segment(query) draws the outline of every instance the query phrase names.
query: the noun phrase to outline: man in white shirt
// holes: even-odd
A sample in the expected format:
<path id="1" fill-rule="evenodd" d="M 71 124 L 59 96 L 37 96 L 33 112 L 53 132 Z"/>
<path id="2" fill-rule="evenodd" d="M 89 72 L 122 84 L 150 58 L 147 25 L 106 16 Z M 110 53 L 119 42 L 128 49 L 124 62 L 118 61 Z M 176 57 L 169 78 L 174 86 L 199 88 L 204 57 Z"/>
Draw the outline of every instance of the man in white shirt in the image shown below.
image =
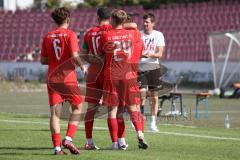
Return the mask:
<path id="1" fill-rule="evenodd" d="M 155 132 L 159 131 L 156 125 L 156 121 L 158 108 L 158 90 L 161 89 L 161 83 L 160 76 L 161 78 L 160 62 L 159 60 L 162 56 L 165 44 L 165 42 L 164 37 L 162 33 L 153 29 L 155 23 L 155 18 L 153 14 L 149 13 L 143 16 L 144 24 L 144 28 L 141 32 L 142 39 L 144 42 L 144 49 L 142 57 L 139 64 L 139 75 L 138 80 L 140 84 L 141 94 L 141 110 L 143 114 L 144 112 L 144 107 L 146 99 L 146 92 L 148 88 L 148 90 L 150 94 L 151 100 L 151 117 L 150 130 Z"/>

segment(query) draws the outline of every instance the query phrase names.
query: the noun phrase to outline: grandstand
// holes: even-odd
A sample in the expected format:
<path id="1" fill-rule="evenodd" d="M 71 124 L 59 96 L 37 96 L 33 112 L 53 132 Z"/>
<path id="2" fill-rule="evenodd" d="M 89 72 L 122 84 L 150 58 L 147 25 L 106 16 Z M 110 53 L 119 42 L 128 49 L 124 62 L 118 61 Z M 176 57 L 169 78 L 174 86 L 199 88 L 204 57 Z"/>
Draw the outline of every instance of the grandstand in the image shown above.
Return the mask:
<path id="1" fill-rule="evenodd" d="M 223 2 L 212 2 L 180 4 L 161 5 L 159 9 L 153 10 L 157 18 L 156 29 L 162 31 L 166 38 L 166 49 L 164 55 L 164 61 L 210 61 L 211 59 L 208 42 L 208 34 L 213 31 L 220 31 L 238 29 L 240 21 L 240 9 L 239 11 L 240 3 L 237 1 Z M 42 11 L 28 10 L 18 10 L 15 12 L 10 12 L 0 11 L 0 28 L 1 32 L 0 47 L 0 61 L 12 61 L 19 55 L 26 54 L 40 47 L 42 36 L 54 26 L 49 16 L 50 11 L 40 12 Z M 73 15 L 73 21 L 71 28 L 79 33 L 83 33 L 88 28 L 96 23 L 95 9 L 84 8 L 82 9 L 74 10 Z M 141 6 L 135 7 L 123 7 L 126 11 L 140 15 L 141 16 L 134 16 L 141 29 L 142 21 L 142 15 L 145 11 Z"/>

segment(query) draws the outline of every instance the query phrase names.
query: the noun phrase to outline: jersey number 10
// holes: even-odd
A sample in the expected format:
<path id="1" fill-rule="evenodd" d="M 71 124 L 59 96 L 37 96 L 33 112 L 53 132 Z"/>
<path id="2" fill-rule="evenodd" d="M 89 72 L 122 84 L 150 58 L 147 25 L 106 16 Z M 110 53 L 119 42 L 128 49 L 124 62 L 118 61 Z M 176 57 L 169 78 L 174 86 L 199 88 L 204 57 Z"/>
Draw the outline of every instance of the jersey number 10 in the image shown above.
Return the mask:
<path id="1" fill-rule="evenodd" d="M 98 53 L 98 49 L 100 36 L 95 36 L 97 37 L 92 37 L 92 42 L 94 55 L 97 55 Z"/>

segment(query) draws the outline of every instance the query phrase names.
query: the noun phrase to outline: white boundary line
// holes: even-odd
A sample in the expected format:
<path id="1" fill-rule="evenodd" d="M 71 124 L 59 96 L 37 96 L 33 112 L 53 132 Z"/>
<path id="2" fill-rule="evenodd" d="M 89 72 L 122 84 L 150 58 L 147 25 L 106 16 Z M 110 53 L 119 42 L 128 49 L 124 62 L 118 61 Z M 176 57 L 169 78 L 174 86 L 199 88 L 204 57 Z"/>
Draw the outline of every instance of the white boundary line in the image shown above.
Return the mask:
<path id="1" fill-rule="evenodd" d="M 225 140 L 240 141 L 240 138 L 226 137 L 212 136 L 202 135 L 186 133 L 174 132 L 165 132 L 162 131 L 158 132 L 153 132 L 155 133 L 153 134 L 158 134 L 173 135 L 177 136 L 192 137 L 201 138 L 210 139 L 221 140 Z M 7 123 L 13 123 L 30 124 L 36 124 L 45 125 L 49 125 L 49 123 L 47 122 L 40 122 L 26 121 L 10 120 L 0 120 L 0 122 Z M 108 128 L 102 127 L 94 127 L 94 129 L 103 130 L 108 130 Z M 149 131 L 144 131 L 148 133 L 154 133 L 150 131 Z M 83 128 L 84 127 L 83 125 L 79 125 L 79 127 Z M 63 126 L 67 126 L 67 124 L 60 124 Z"/>

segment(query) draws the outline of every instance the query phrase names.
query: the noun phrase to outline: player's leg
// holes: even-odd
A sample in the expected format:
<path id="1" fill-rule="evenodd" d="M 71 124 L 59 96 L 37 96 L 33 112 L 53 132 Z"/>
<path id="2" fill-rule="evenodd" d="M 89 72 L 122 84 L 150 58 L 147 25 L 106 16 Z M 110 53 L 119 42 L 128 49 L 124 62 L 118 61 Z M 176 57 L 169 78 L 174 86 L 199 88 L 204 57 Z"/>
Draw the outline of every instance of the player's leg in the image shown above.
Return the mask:
<path id="1" fill-rule="evenodd" d="M 156 124 L 158 108 L 158 102 L 159 104 L 158 95 L 159 97 L 158 93 L 161 88 L 162 83 L 161 82 L 160 78 L 161 76 L 161 72 L 160 68 L 158 69 L 157 69 L 149 71 L 147 78 L 148 80 L 148 87 L 150 92 L 151 102 L 151 115 L 150 130 L 156 132 L 158 131 L 157 125 Z"/>
<path id="2" fill-rule="evenodd" d="M 54 148 L 54 153 L 55 155 L 59 155 L 66 154 L 62 151 L 61 147 L 61 143 L 60 126 L 60 119 L 62 107 L 62 104 L 55 104 L 55 105 L 50 107 L 50 128 L 52 136 L 52 141 Z"/>
<path id="3" fill-rule="evenodd" d="M 98 150 L 99 148 L 95 145 L 93 140 L 92 135 L 94 120 L 94 116 L 96 112 L 97 108 L 97 104 L 93 103 L 88 103 L 88 107 L 86 112 L 84 120 L 85 126 L 85 132 L 87 143 L 86 141 L 85 148 L 87 150 Z"/>
<path id="4" fill-rule="evenodd" d="M 60 126 L 60 119 L 62 108 L 62 104 L 63 100 L 61 96 L 58 93 L 54 92 L 48 85 L 48 93 L 50 109 L 50 117 L 49 121 L 51 133 L 52 142 L 54 147 L 54 154 L 57 155 L 61 155 L 66 154 L 61 148 L 61 143 Z"/>
<path id="5" fill-rule="evenodd" d="M 156 123 L 157 118 L 158 106 L 158 92 L 156 91 L 150 91 L 151 101 L 151 119 L 150 126 L 150 130 L 154 131 L 158 131 L 158 129 Z"/>
<path id="6" fill-rule="evenodd" d="M 121 106 L 118 106 L 117 116 L 118 130 L 118 141 L 119 149 L 126 150 L 128 146 L 126 143 L 125 136 L 125 124 L 123 116 L 123 114 L 125 107 L 122 106 L 124 105 L 119 105 Z"/>
<path id="7" fill-rule="evenodd" d="M 137 136 L 139 144 L 139 148 L 142 149 L 147 149 L 148 147 L 148 145 L 146 141 L 145 140 L 143 130 L 142 115 L 140 111 L 138 106 L 136 105 L 131 105 L 128 107 L 128 111 L 129 109 L 131 119 L 137 133 Z"/>
<path id="8" fill-rule="evenodd" d="M 65 138 L 64 138 L 62 143 L 65 148 L 69 149 L 72 154 L 80 154 L 80 150 L 73 144 L 73 138 L 77 130 L 77 127 L 79 123 L 81 112 L 82 114 L 82 97 L 79 95 L 70 95 L 72 96 L 68 96 L 68 98 L 71 104 L 72 112 L 69 119 L 68 126 L 68 127 Z"/>
<path id="9" fill-rule="evenodd" d="M 141 95 L 141 100 L 140 109 L 142 114 L 144 115 L 144 107 L 146 102 L 147 90 L 146 88 L 142 88 L 140 89 Z"/>
<path id="10" fill-rule="evenodd" d="M 141 113 L 141 118 L 142 126 L 142 130 L 144 133 L 144 128 L 145 120 L 145 116 Z M 140 104 L 137 105 L 138 110 L 140 110 L 140 113 L 141 111 L 140 106 Z"/>
<path id="11" fill-rule="evenodd" d="M 138 75 L 138 82 L 140 86 L 139 88 L 140 88 L 141 97 L 141 101 L 140 106 L 141 112 L 144 116 L 144 108 L 146 100 L 147 92 L 147 85 L 148 83 L 147 78 L 147 74 L 149 73 L 145 72 L 139 72 Z"/>
<path id="12" fill-rule="evenodd" d="M 108 119 L 107 119 L 109 131 L 111 137 L 112 143 L 112 149 L 118 149 L 118 125 L 116 116 L 117 114 L 117 107 L 119 104 L 119 100 L 118 93 L 116 90 L 119 85 L 119 81 L 115 80 L 106 80 L 105 82 L 104 80 L 103 95 L 103 104 L 108 107 Z"/>
<path id="13" fill-rule="evenodd" d="M 138 85 L 136 79 L 129 79 L 131 80 L 126 80 L 124 83 L 126 87 L 124 99 L 124 101 L 128 107 L 128 108 L 132 122 L 134 126 L 137 133 L 137 136 L 139 144 L 139 148 L 143 149 L 147 149 L 148 148 L 148 144 L 146 142 L 144 138 L 143 128 L 143 124 L 142 119 L 143 121 L 143 115 L 141 114 L 139 106 L 140 102 L 140 93 Z"/>
<path id="14" fill-rule="evenodd" d="M 98 80 L 94 83 L 88 83 L 87 86 L 85 100 L 85 102 L 88 102 L 88 107 L 85 116 L 84 120 L 85 124 L 85 129 L 86 139 L 87 143 L 85 145 L 85 149 L 88 150 L 98 150 L 99 148 L 95 145 L 93 140 L 92 135 L 94 120 L 94 116 L 97 110 L 100 100 L 102 96 L 102 91 L 103 83 L 101 79 L 96 79 Z"/>
<path id="15" fill-rule="evenodd" d="M 119 107 L 115 106 L 109 106 L 108 109 L 108 124 L 109 132 L 111 137 L 112 143 L 112 149 L 118 149 L 118 124 L 116 116 L 117 114 L 117 108 Z"/>

